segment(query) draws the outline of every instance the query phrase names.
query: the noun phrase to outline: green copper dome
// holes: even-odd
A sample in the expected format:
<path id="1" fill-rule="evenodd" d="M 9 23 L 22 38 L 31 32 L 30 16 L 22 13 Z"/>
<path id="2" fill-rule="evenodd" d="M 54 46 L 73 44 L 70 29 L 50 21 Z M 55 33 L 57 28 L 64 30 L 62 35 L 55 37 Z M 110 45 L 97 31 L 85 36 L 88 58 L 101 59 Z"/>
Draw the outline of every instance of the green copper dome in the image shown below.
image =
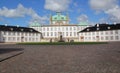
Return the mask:
<path id="1" fill-rule="evenodd" d="M 64 21 L 68 20 L 67 16 L 61 15 L 61 13 L 59 12 L 57 12 L 57 15 L 52 16 L 52 21 L 60 21 L 58 20 Z"/>
<path id="2" fill-rule="evenodd" d="M 41 25 L 37 22 L 32 22 L 34 23 L 30 24 L 30 27 L 40 27 Z"/>
<path id="3" fill-rule="evenodd" d="M 82 26 L 87 26 L 89 24 L 86 22 L 81 22 L 77 25 Z"/>

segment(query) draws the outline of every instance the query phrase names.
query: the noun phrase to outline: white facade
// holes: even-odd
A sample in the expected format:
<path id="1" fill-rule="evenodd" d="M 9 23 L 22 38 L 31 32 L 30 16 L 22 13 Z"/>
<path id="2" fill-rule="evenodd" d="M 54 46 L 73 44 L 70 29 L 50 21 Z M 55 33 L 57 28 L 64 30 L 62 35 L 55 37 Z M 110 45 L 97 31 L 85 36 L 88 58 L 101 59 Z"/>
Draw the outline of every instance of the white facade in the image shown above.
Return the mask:
<path id="1" fill-rule="evenodd" d="M 119 29 L 120 26 L 118 25 L 106 25 L 109 27 L 103 26 L 102 25 L 102 29 L 97 27 L 96 29 L 96 27 L 92 27 L 92 29 L 88 27 L 88 28 L 85 29 L 81 32 L 79 32 L 79 41 L 82 42 L 109 42 L 120 41 L 120 27 Z M 95 31 L 91 31 L 91 30 L 95 28 Z"/>
<path id="2" fill-rule="evenodd" d="M 66 40 L 66 42 L 71 40 L 78 41 L 78 32 L 82 30 L 87 27 L 89 26 L 72 25 L 64 25 L 62 26 L 63 25 L 59 26 L 55 25 L 57 26 L 47 25 L 43 25 L 45 26 L 37 27 L 30 27 L 42 33 L 43 39 L 45 41 L 49 41 L 51 39 L 54 41 L 58 41 L 60 36 L 62 35 L 62 36 L 64 40 L 65 42 Z"/>
<path id="3" fill-rule="evenodd" d="M 35 33 L 21 32 L 16 32 L 4 31 L 0 31 L 0 42 L 40 42 L 40 34 L 39 33 Z"/>
<path id="4" fill-rule="evenodd" d="M 75 41 L 79 41 L 78 32 L 86 28 L 87 27 L 88 27 L 87 23 L 81 23 L 77 25 L 75 25 L 69 24 L 69 16 L 67 15 L 62 15 L 61 12 L 57 12 L 56 15 L 51 16 L 50 19 L 50 24 L 48 25 L 41 25 L 35 21 L 33 24 L 30 24 L 30 28 L 32 28 L 42 33 L 42 37 L 43 37 L 42 41 L 49 42 L 51 40 L 55 42 L 59 40 L 60 40 L 61 36 L 62 38 L 65 42 L 70 42 L 71 40 Z"/>
<path id="5" fill-rule="evenodd" d="M 39 32 L 34 30 L 34 29 L 22 27 L 8 26 L 0 25 L 0 42 L 4 42 L 2 43 L 7 42 L 14 42 L 12 43 L 21 42 L 40 42 L 41 40 L 41 33 L 39 33 Z"/>

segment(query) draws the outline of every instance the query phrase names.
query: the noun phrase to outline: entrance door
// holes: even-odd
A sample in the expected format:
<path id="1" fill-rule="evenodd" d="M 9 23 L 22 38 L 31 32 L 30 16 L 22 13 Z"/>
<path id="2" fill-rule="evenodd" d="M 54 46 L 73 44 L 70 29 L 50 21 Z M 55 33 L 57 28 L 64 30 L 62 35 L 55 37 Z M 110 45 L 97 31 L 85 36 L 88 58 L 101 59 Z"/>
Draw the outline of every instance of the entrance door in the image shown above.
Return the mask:
<path id="1" fill-rule="evenodd" d="M 82 35 L 80 38 L 80 42 L 83 42 L 84 41 L 84 37 Z"/>

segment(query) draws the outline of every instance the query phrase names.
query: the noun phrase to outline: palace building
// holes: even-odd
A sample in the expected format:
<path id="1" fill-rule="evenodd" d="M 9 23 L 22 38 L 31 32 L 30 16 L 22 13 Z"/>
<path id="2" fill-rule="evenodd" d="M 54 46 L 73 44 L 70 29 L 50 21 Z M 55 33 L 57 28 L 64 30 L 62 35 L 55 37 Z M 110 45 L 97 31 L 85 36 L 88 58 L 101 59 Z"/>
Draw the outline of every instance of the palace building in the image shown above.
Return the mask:
<path id="1" fill-rule="evenodd" d="M 58 12 L 57 11 L 56 15 L 51 15 L 50 18 L 50 24 L 48 25 L 41 25 L 37 22 L 36 21 L 32 24 L 29 25 L 29 27 L 10 26 L 4 25 L 0 25 L 0 42 L 31 42 L 57 42 L 61 40 L 65 42 L 96 42 L 107 42 L 120 41 L 120 24 L 96 24 L 95 26 L 91 26 L 89 25 L 85 22 L 80 22 L 80 24 L 70 24 L 70 20 L 68 15 L 63 15 L 62 13 Z"/>
<path id="2" fill-rule="evenodd" d="M 4 43 L 8 42 L 6 43 L 11 42 L 9 43 L 14 42 L 16 43 L 17 42 L 40 42 L 41 38 L 41 33 L 31 28 L 22 27 L 16 26 L 10 26 L 4 25 L 0 25 L 0 42 Z"/>
<path id="3" fill-rule="evenodd" d="M 88 23 L 82 22 L 79 24 L 70 24 L 69 21 L 70 20 L 68 15 L 63 15 L 59 12 L 57 12 L 56 15 L 51 15 L 50 18 L 50 24 L 48 25 L 41 25 L 36 22 L 35 22 L 29 26 L 29 27 L 34 29 L 42 33 L 42 40 L 41 38 L 42 42 L 49 42 L 50 40 L 54 42 L 56 42 L 60 40 L 60 38 L 66 42 L 74 41 L 78 41 L 79 37 L 78 39 L 78 32 L 82 30 L 87 27 L 90 27 L 86 24 Z"/>
<path id="4" fill-rule="evenodd" d="M 82 42 L 109 42 L 120 41 L 120 24 L 97 24 L 94 26 L 86 28 L 83 30 L 79 32 L 79 41 Z"/>

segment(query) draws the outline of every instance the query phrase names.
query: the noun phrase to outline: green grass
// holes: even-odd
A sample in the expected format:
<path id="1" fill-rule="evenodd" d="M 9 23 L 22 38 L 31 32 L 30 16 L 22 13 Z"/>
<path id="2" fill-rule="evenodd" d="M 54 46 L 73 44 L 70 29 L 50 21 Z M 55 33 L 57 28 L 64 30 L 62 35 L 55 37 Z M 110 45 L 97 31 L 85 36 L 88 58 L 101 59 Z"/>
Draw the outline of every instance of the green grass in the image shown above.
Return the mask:
<path id="1" fill-rule="evenodd" d="M 51 42 L 53 43 L 47 42 L 39 42 L 33 43 L 35 42 L 31 42 L 29 43 L 18 43 L 16 44 L 25 45 L 87 45 L 91 44 L 89 45 L 94 44 L 107 44 L 107 42 L 71 42 L 73 43 L 67 42 Z"/>

